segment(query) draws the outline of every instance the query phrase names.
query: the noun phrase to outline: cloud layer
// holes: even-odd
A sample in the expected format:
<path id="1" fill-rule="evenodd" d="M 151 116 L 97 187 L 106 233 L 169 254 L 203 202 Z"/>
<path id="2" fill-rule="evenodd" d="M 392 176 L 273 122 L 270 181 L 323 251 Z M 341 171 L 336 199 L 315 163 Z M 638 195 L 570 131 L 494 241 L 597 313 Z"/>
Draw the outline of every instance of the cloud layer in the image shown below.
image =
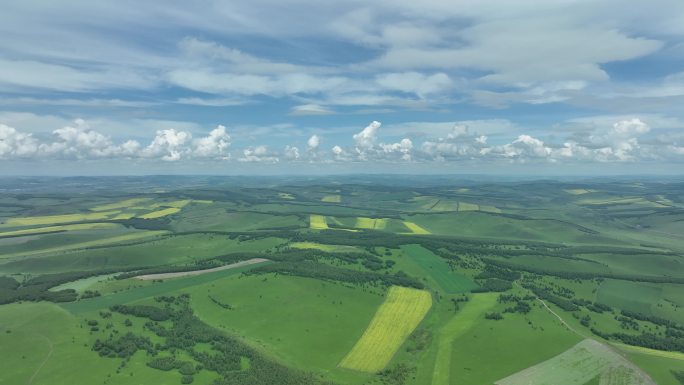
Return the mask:
<path id="1" fill-rule="evenodd" d="M 33 134 L 20 131 L 7 125 L 0 124 L 0 159 L 73 159 L 77 160 L 98 159 L 132 159 L 169 162 L 208 160 L 219 162 L 229 162 L 233 160 L 244 163 L 312 162 L 324 164 L 338 162 L 450 162 L 454 163 L 476 161 L 514 163 L 547 162 L 551 163 L 604 162 L 620 163 L 646 161 L 684 162 L 684 137 L 661 134 L 652 137 L 652 128 L 639 118 L 629 118 L 607 125 L 591 128 L 588 135 L 571 135 L 551 143 L 529 134 L 520 134 L 502 143 L 491 143 L 488 137 L 471 130 L 468 125 L 455 124 L 446 136 L 425 138 L 416 143 L 409 137 L 386 141 L 381 139 L 382 123 L 373 121 L 349 138 L 351 145 L 333 144 L 327 151 L 321 147 L 322 139 L 318 134 L 312 135 L 302 144 L 304 151 L 295 143 L 287 144 L 281 149 L 273 149 L 266 145 L 255 145 L 231 151 L 232 139 L 225 126 L 219 125 L 205 135 L 194 138 L 190 132 L 171 128 L 159 130 L 146 146 L 133 139 L 117 142 L 92 128 L 85 120 L 77 119 L 72 124 L 54 130 L 48 140 L 39 140 Z M 491 123 L 482 126 L 487 128 Z"/>

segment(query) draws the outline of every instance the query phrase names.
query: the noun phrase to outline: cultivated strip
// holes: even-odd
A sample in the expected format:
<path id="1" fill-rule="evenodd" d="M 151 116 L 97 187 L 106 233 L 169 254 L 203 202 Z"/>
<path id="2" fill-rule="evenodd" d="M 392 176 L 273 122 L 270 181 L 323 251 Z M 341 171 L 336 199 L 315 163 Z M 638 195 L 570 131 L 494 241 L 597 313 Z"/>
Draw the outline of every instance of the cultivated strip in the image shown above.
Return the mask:
<path id="1" fill-rule="evenodd" d="M 350 351 L 339 364 L 340 367 L 371 373 L 382 370 L 389 362 L 408 336 L 412 333 L 428 312 L 432 303 L 432 299 L 430 293 L 426 291 L 397 286 L 392 286 L 389 290 L 385 301 L 378 309 L 371 322 L 361 337 Z"/>

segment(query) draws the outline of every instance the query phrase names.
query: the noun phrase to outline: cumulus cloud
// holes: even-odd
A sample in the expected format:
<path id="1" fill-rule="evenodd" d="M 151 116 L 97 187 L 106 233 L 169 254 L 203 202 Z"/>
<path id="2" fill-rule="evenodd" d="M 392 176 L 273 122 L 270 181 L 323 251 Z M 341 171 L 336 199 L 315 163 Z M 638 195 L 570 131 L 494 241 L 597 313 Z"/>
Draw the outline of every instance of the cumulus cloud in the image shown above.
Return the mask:
<path id="1" fill-rule="evenodd" d="M 413 144 L 411 140 L 406 137 L 399 142 L 393 143 L 382 143 L 376 144 L 377 141 L 378 131 L 382 124 L 377 121 L 373 121 L 361 131 L 353 135 L 352 138 L 355 144 L 354 149 L 354 153 L 357 159 L 362 161 L 369 160 L 384 160 L 393 159 L 412 160 L 411 152 L 413 148 Z M 346 158 L 348 154 L 346 151 L 337 151 L 336 158 Z"/>
<path id="2" fill-rule="evenodd" d="M 208 136 L 194 140 L 194 146 L 193 157 L 225 159 L 228 158 L 226 152 L 231 143 L 231 138 L 226 131 L 226 127 L 221 125 L 220 125 L 210 132 Z"/>
<path id="3" fill-rule="evenodd" d="M 361 130 L 349 137 L 349 145 L 337 144 L 328 151 L 320 151 L 321 139 L 318 135 L 311 135 L 302 146 L 287 145 L 282 151 L 273 151 L 262 143 L 235 150 L 236 157 L 231 157 L 231 137 L 224 126 L 219 125 L 205 135 L 194 137 L 189 131 L 173 128 L 160 129 L 146 146 L 133 139 L 118 141 L 92 128 L 88 122 L 80 119 L 53 131 L 51 136 L 45 133 L 34 135 L 0 123 L 0 159 L 100 159 L 107 158 L 159 160 L 172 162 L 205 159 L 224 161 L 235 159 L 240 162 L 276 163 L 283 162 L 389 162 L 396 161 L 419 162 L 444 161 L 523 162 L 635 162 L 656 160 L 674 162 L 684 162 L 684 138 L 679 131 L 654 131 L 648 123 L 649 119 L 623 118 L 611 123 L 601 117 L 589 125 L 573 122 L 565 136 L 526 133 L 517 126 L 513 138 L 506 140 L 503 133 L 495 131 L 494 142 L 466 124 L 455 124 L 444 135 L 415 138 L 391 135 L 392 140 L 382 139 L 380 122 L 374 120 Z M 671 127 L 675 127 L 671 121 L 660 119 Z M 490 125 L 480 126 L 490 130 Z"/>
<path id="4" fill-rule="evenodd" d="M 361 152 L 364 150 L 372 148 L 375 144 L 377 132 L 381 125 L 381 123 L 377 121 L 373 121 L 360 132 L 353 135 L 353 139 L 356 145 L 357 151 Z"/>
<path id="5" fill-rule="evenodd" d="M 462 124 L 456 124 L 446 136 L 438 138 L 435 140 L 427 140 L 422 144 L 421 149 L 424 155 L 440 160 L 457 159 L 471 159 L 485 155 L 492 151 L 487 146 L 487 137 L 476 133 L 471 133 L 468 125 Z"/>
<path id="6" fill-rule="evenodd" d="M 300 153 L 298 147 L 294 146 L 289 146 L 288 144 L 285 148 L 283 156 L 288 160 L 298 160 L 300 157 Z"/>
<path id="7" fill-rule="evenodd" d="M 533 136 L 523 134 L 510 143 L 500 147 L 500 154 L 507 158 L 529 159 L 540 158 L 548 158 L 552 153 L 552 149 L 544 144 L 542 140 L 532 137 Z"/>
<path id="8" fill-rule="evenodd" d="M 0 123 L 0 158 L 20 158 L 29 157 L 35 154 L 38 149 L 38 144 L 37 140 L 33 138 L 31 134 L 19 132 L 14 128 Z"/>
<path id="9" fill-rule="evenodd" d="M 270 152 L 267 146 L 263 145 L 254 147 L 250 147 L 243 150 L 243 156 L 238 159 L 241 162 L 268 163 L 278 163 L 280 159 L 277 155 Z"/>
<path id="10" fill-rule="evenodd" d="M 183 155 L 187 153 L 187 150 L 184 145 L 191 140 L 191 134 L 184 131 L 178 131 L 174 129 L 164 129 L 162 130 L 158 130 L 154 139 L 140 154 L 144 157 L 161 157 L 162 160 L 169 161 L 179 161 Z"/>
<path id="11" fill-rule="evenodd" d="M 307 141 L 307 145 L 309 150 L 313 151 L 317 150 L 320 145 L 320 138 L 318 135 L 314 134 Z"/>

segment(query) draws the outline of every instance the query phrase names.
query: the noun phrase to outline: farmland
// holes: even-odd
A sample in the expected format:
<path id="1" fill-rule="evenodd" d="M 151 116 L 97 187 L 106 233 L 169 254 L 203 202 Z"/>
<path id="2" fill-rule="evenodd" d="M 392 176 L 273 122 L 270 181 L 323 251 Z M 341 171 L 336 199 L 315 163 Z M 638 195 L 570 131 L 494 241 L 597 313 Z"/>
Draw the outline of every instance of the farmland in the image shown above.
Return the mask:
<path id="1" fill-rule="evenodd" d="M 483 182 L 422 177 L 390 179 L 348 176 L 337 178 L 273 178 L 267 187 L 248 178 L 197 177 L 148 179 L 79 180 L 78 189 L 55 178 L 47 188 L 42 181 L 6 180 L 8 191 L 0 200 L 0 384 L 179 384 L 191 381 L 195 384 L 478 385 L 552 384 L 557 385 L 679 385 L 684 372 L 684 187 L 677 181 L 557 181 Z"/>
<path id="2" fill-rule="evenodd" d="M 430 308 L 432 300 L 428 292 L 394 286 L 389 289 L 384 303 L 380 306 L 368 327 L 349 353 L 340 363 L 341 367 L 368 372 L 375 372 L 384 368 L 402 344 L 406 337 L 416 328 Z"/>
<path id="3" fill-rule="evenodd" d="M 320 230 L 327 229 L 328 227 L 327 221 L 325 217 L 326 216 L 318 215 L 311 215 L 310 218 L 310 228 L 313 229 Z"/>
<path id="4" fill-rule="evenodd" d="M 599 378 L 601 384 L 616 385 L 640 385 L 653 384 L 652 380 L 642 373 L 633 365 L 607 346 L 592 340 L 584 340 L 561 354 L 551 359 L 495 382 L 496 385 L 520 385 L 532 383 L 538 384 L 577 383 L 587 383 L 595 378 Z"/>

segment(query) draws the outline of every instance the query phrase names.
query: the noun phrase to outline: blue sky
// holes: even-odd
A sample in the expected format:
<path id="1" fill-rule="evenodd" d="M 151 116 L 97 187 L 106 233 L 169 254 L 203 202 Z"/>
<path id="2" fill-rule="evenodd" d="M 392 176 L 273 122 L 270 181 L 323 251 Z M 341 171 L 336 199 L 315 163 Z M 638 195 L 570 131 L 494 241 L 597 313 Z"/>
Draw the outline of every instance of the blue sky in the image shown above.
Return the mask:
<path id="1" fill-rule="evenodd" d="M 684 160 L 684 3 L 679 0 L 630 1 L 625 0 L 473 1 L 285 1 L 255 0 L 247 2 L 192 1 L 15 1 L 4 4 L 0 17 L 0 174 L 97 174 L 208 173 L 216 174 L 373 172 L 549 174 L 680 173 Z"/>

